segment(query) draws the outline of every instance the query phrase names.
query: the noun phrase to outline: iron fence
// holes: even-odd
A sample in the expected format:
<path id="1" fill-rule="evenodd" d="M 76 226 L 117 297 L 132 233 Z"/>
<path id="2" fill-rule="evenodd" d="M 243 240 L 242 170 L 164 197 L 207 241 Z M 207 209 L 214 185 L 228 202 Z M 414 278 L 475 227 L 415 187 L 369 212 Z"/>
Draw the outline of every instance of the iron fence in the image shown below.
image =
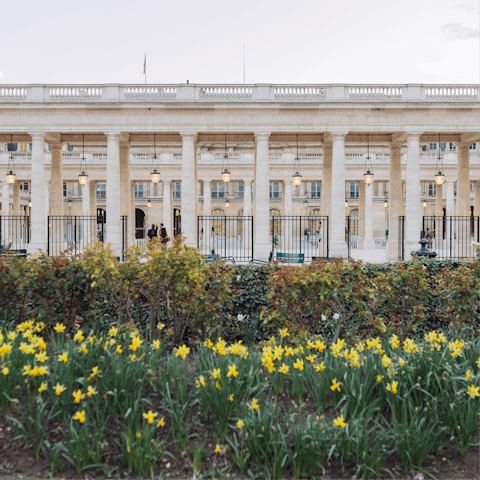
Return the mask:
<path id="1" fill-rule="evenodd" d="M 254 241 L 253 216 L 217 215 L 204 215 L 197 217 L 197 248 L 200 253 L 207 255 L 212 253 L 212 250 L 221 257 L 228 257 L 233 258 L 236 263 L 241 262 L 248 262 L 253 259 L 254 245 Z"/>
<path id="2" fill-rule="evenodd" d="M 449 259 L 474 258 L 476 254 L 473 242 L 480 242 L 479 222 L 480 216 L 423 216 L 421 236 L 428 241 L 427 248 L 431 249 L 437 253 L 437 259 Z"/>
<path id="3" fill-rule="evenodd" d="M 398 246 L 398 257 L 399 261 L 403 261 L 405 258 L 405 216 L 399 216 L 398 219 L 399 224 L 398 225 L 398 233 L 399 237 Z"/>
<path id="4" fill-rule="evenodd" d="M 14 215 L 4 214 L 0 216 L 0 248 L 7 250 L 15 250 L 26 249 L 29 242 L 31 233 L 30 226 L 30 217 L 27 215 Z"/>
<path id="5" fill-rule="evenodd" d="M 329 227 L 328 216 L 320 216 L 316 215 L 308 216 L 278 216 L 274 215 L 270 217 L 270 239 L 272 246 L 273 258 L 275 259 L 277 253 L 284 253 L 303 254 L 305 262 L 312 261 L 313 258 L 329 258 Z"/>
<path id="6" fill-rule="evenodd" d="M 48 217 L 47 255 L 52 256 L 58 256 L 69 249 L 72 255 L 83 253 L 88 245 L 95 241 L 105 243 L 106 239 L 107 225 L 105 215 L 52 215 Z M 122 253 L 127 246 L 128 236 L 128 216 L 121 216 L 121 227 Z M 125 259 L 123 253 L 121 258 Z"/>

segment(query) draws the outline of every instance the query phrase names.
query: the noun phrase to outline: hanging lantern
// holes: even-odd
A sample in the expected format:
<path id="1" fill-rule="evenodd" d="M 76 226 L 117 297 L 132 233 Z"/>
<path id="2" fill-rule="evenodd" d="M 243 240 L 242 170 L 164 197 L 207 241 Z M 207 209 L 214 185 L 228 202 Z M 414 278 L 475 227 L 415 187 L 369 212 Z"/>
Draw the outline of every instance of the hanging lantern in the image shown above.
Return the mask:
<path id="1" fill-rule="evenodd" d="M 30 207 L 31 209 L 32 205 L 31 197 L 28 202 L 28 207 Z"/>
<path id="2" fill-rule="evenodd" d="M 346 198 L 345 203 L 345 208 L 348 208 L 348 201 Z"/>
<path id="3" fill-rule="evenodd" d="M 445 181 L 445 176 L 443 173 L 443 164 L 441 156 L 440 145 L 440 135 L 439 133 L 439 138 L 438 145 L 437 149 L 438 153 L 436 165 L 436 171 L 439 171 L 438 172 L 435 176 L 435 184 L 438 185 L 443 185 Z"/>
<path id="4" fill-rule="evenodd" d="M 226 138 L 227 134 L 225 133 L 224 151 L 223 162 L 223 168 L 221 172 L 222 179 L 224 183 L 229 183 L 231 178 L 231 173 L 229 170 L 228 153 L 227 155 Z"/>
<path id="5" fill-rule="evenodd" d="M 228 198 L 225 203 L 225 207 L 227 210 L 230 206 L 230 202 L 229 204 Z"/>
<path id="6" fill-rule="evenodd" d="M 14 165 L 14 159 L 12 151 L 13 151 L 13 134 L 11 134 L 11 152 L 8 161 L 8 163 L 6 179 L 7 184 L 14 184 L 15 182 L 16 177 Z"/>
<path id="7" fill-rule="evenodd" d="M 425 209 L 427 206 L 427 202 L 425 199 L 422 204 Z"/>
<path id="8" fill-rule="evenodd" d="M 151 181 L 153 184 L 157 184 L 160 182 L 161 176 L 159 171 L 158 158 L 156 152 L 156 137 L 154 132 L 154 153 L 152 159 L 152 171 L 150 175 Z"/>
<path id="9" fill-rule="evenodd" d="M 388 202 L 389 201 L 385 200 L 383 206 L 386 208 L 388 208 Z"/>
<path id="10" fill-rule="evenodd" d="M 369 134 L 367 134 L 367 155 L 365 165 L 366 172 L 364 174 L 364 180 L 365 182 L 368 186 L 372 184 L 374 175 L 373 171 L 373 167 L 369 153 Z"/>
<path id="11" fill-rule="evenodd" d="M 295 186 L 299 186 L 301 184 L 302 180 L 301 170 L 300 163 L 300 159 L 298 153 L 298 133 L 296 136 L 297 143 L 296 148 L 296 155 L 294 163 L 294 172 L 292 178 L 293 183 Z"/>
<path id="12" fill-rule="evenodd" d="M 83 139 L 83 147 L 81 160 L 80 167 L 80 172 L 78 178 L 79 184 L 83 186 L 87 185 L 88 181 L 88 176 L 86 172 L 87 169 L 86 164 L 85 151 L 84 134 L 82 135 Z"/>
<path id="13" fill-rule="evenodd" d="M 147 201 L 147 206 L 149 209 L 152 205 L 150 198 L 148 198 Z"/>
<path id="14" fill-rule="evenodd" d="M 78 176 L 79 184 L 83 186 L 88 184 L 88 175 L 84 172 L 86 171 L 82 171 Z"/>

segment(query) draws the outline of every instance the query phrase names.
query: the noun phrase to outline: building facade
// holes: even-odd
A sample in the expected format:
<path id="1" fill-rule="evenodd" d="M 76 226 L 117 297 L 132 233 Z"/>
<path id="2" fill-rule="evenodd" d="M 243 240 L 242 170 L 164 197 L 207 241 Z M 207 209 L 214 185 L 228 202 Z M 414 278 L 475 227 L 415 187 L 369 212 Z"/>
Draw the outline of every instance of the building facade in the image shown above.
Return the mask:
<path id="1" fill-rule="evenodd" d="M 189 245 L 196 246 L 204 231 L 198 217 L 206 214 L 253 216 L 253 249 L 255 258 L 267 259 L 272 247 L 272 215 L 320 215 L 329 217 L 330 256 L 346 256 L 345 215 L 350 215 L 350 232 L 357 248 L 370 251 L 379 245 L 386 247 L 386 259 L 398 259 L 399 216 L 405 217 L 405 251 L 417 249 L 424 215 L 441 214 L 465 216 L 478 215 L 480 208 L 480 92 L 478 85 L 448 86 L 405 85 L 387 86 L 325 85 L 184 85 L 0 86 L 0 179 L 5 179 L 9 161 L 14 160 L 16 180 L 13 186 L 3 182 L 1 212 L 30 214 L 31 230 L 29 251 L 46 250 L 50 215 L 106 211 L 106 239 L 115 251 L 121 251 L 122 214 L 128 218 L 128 242 L 141 242 L 149 225 L 163 223 L 169 235 L 181 232 Z M 151 169 L 158 168 L 162 177 L 158 185 L 150 182 Z M 374 183 L 366 185 L 363 176 L 367 167 L 374 171 Z M 232 179 L 224 184 L 221 173 L 227 160 Z M 88 184 L 82 187 L 77 181 L 81 168 L 86 169 Z M 445 176 L 445 184 L 436 186 L 434 179 L 439 167 Z M 299 186 L 292 183 L 294 168 L 301 169 L 302 180 Z"/>

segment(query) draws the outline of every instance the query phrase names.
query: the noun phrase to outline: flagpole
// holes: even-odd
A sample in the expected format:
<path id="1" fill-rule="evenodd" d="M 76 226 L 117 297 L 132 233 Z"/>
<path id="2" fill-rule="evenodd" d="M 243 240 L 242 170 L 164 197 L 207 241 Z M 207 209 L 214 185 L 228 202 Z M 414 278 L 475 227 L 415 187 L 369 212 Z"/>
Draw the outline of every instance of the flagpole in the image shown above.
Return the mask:
<path id="1" fill-rule="evenodd" d="M 146 81 L 147 80 L 146 73 L 146 53 L 145 51 L 144 66 L 144 70 L 145 80 L 145 86 L 147 82 Z"/>

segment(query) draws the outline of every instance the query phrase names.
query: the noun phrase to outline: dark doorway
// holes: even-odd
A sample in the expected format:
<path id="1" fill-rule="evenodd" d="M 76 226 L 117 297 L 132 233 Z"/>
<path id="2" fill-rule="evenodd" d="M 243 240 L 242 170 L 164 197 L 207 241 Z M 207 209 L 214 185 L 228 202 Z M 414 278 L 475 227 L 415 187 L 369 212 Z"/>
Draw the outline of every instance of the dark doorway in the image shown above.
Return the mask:
<path id="1" fill-rule="evenodd" d="M 176 208 L 174 210 L 174 237 L 176 237 L 181 234 L 181 210 Z"/>
<path id="2" fill-rule="evenodd" d="M 136 208 L 135 211 L 135 238 L 137 239 L 141 239 L 145 238 L 145 213 L 140 209 Z"/>
<path id="3" fill-rule="evenodd" d="M 97 240 L 102 243 L 105 242 L 106 226 L 106 212 L 103 208 L 98 208 L 97 211 Z"/>

